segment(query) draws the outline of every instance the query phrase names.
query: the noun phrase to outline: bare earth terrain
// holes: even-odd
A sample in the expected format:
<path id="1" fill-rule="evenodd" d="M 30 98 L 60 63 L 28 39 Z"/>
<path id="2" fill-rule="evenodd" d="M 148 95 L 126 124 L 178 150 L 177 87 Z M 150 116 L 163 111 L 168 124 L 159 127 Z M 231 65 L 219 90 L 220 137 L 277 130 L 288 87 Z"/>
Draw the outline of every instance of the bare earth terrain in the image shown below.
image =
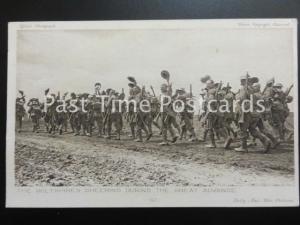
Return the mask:
<path id="1" fill-rule="evenodd" d="M 144 186 L 175 185 L 182 186 L 186 185 L 203 186 L 245 186 L 258 185 L 262 186 L 269 185 L 293 185 L 294 179 L 294 161 L 293 142 L 284 143 L 267 154 L 263 154 L 260 144 L 256 147 L 250 148 L 248 153 L 238 153 L 232 150 L 223 150 L 222 145 L 223 141 L 218 142 L 218 149 L 206 149 L 203 143 L 191 143 L 187 141 L 181 141 L 169 146 L 159 146 L 158 144 L 161 140 L 161 136 L 155 135 L 149 142 L 137 143 L 124 134 L 121 141 L 111 140 L 96 137 L 76 136 L 70 133 L 52 136 L 42 130 L 45 128 L 41 126 L 41 133 L 31 133 L 31 122 L 26 122 L 22 133 L 16 133 L 16 148 L 15 157 L 16 185 L 21 186 L 90 186 L 94 185 L 109 186 Z"/>

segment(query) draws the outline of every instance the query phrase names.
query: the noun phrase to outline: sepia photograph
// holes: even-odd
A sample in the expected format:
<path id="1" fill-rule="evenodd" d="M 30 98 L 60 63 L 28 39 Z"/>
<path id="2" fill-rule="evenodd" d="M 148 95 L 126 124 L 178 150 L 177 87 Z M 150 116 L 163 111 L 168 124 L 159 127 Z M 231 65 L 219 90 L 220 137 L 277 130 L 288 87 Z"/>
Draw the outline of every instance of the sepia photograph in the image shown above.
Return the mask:
<path id="1" fill-rule="evenodd" d="M 221 20 L 165 20 L 133 21 L 47 22 L 9 22 L 8 45 L 8 68 L 6 168 L 6 207 L 153 207 L 256 206 L 299 206 L 298 153 L 298 116 L 297 19 L 225 19 Z"/>

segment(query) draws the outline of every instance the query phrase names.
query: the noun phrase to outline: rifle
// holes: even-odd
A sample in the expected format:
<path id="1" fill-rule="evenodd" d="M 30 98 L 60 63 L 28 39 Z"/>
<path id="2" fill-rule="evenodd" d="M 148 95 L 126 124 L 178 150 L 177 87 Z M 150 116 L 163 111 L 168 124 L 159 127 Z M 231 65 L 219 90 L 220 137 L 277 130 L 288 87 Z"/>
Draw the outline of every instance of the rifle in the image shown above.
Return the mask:
<path id="1" fill-rule="evenodd" d="M 293 87 L 293 84 L 286 90 L 285 95 L 286 96 L 288 96 L 290 92 Z"/>
<path id="2" fill-rule="evenodd" d="M 151 89 L 154 96 L 155 98 L 156 96 L 155 92 L 152 86 L 150 86 Z"/>

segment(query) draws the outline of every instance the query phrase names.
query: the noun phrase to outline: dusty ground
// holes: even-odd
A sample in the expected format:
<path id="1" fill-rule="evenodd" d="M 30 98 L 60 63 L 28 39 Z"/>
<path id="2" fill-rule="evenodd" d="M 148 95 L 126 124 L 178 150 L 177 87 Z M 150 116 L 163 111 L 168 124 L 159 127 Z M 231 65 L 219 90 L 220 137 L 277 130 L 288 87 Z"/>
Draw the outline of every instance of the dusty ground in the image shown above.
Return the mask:
<path id="1" fill-rule="evenodd" d="M 126 135 L 122 135 L 123 141 L 107 140 L 102 138 L 79 136 L 75 137 L 70 133 L 52 136 L 45 132 L 37 133 L 31 133 L 31 123 L 25 123 L 24 131 L 16 134 L 16 152 L 15 157 L 16 185 L 25 186 L 39 186 L 44 185 L 49 186 L 113 185 L 134 186 L 181 185 L 210 186 L 217 185 L 293 185 L 294 160 L 293 143 L 284 143 L 277 149 L 272 151 L 268 154 L 262 154 L 262 147 L 250 148 L 249 153 L 238 153 L 231 150 L 224 151 L 221 147 L 223 142 L 218 143 L 218 149 L 206 149 L 202 143 L 191 143 L 187 141 L 182 141 L 170 146 L 158 146 L 161 139 L 157 134 L 147 143 L 135 143 Z"/>

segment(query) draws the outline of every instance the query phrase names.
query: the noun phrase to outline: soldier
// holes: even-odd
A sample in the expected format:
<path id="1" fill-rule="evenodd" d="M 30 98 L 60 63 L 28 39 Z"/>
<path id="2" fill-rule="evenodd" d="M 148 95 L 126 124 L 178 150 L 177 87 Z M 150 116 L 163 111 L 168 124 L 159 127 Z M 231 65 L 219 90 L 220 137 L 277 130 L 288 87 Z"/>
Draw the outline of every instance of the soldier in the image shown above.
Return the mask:
<path id="1" fill-rule="evenodd" d="M 91 111 L 93 115 L 92 116 L 92 127 L 95 123 L 96 124 L 98 131 L 98 137 L 102 137 L 103 123 L 103 113 L 101 97 L 101 96 L 96 95 L 98 96 L 94 96 L 94 101 L 92 102 L 91 109 L 93 111 Z M 91 133 L 92 135 L 92 131 L 91 129 Z"/>
<path id="2" fill-rule="evenodd" d="M 27 106 L 29 106 L 28 114 L 32 121 L 33 125 L 33 132 L 39 133 L 39 127 L 40 129 L 39 121 L 42 115 L 41 106 L 40 102 L 39 102 L 38 98 L 31 98 L 27 104 Z"/>
<path id="3" fill-rule="evenodd" d="M 92 136 L 93 128 L 95 123 L 94 119 L 93 104 L 95 100 L 96 95 L 88 95 L 87 101 L 86 102 L 85 109 L 87 112 L 86 123 L 87 129 L 86 127 L 87 132 L 87 136 L 91 137 Z"/>
<path id="4" fill-rule="evenodd" d="M 129 96 L 128 98 L 129 104 L 128 108 L 129 107 L 128 111 L 126 115 L 127 122 L 129 123 L 131 133 L 131 137 L 132 137 L 134 141 L 136 137 L 135 129 L 136 125 L 136 115 L 134 101 L 135 103 L 135 95 L 139 93 L 140 92 L 140 88 L 137 86 L 136 86 L 134 82 L 128 84 L 129 88 Z"/>
<path id="5" fill-rule="evenodd" d="M 258 120 L 257 127 L 261 133 L 265 135 L 268 139 L 269 138 L 272 143 L 272 148 L 275 148 L 281 143 L 276 140 L 276 139 L 265 127 L 264 123 L 263 122 L 263 112 L 261 113 L 256 112 L 260 109 L 257 104 L 260 99 L 264 104 L 264 99 L 260 90 L 260 85 L 259 83 L 255 83 L 252 88 L 253 92 L 253 103 L 254 107 L 253 108 L 255 113 L 259 116 Z"/>
<path id="6" fill-rule="evenodd" d="M 81 94 L 81 96 L 79 105 L 80 105 L 78 112 L 79 110 L 79 130 L 83 129 L 82 130 L 82 135 L 85 136 L 90 136 L 88 128 L 89 128 L 89 123 L 90 123 L 88 115 L 88 110 L 90 105 L 90 101 L 88 100 L 89 96 L 89 94 L 88 93 L 85 93 Z"/>
<path id="7" fill-rule="evenodd" d="M 109 96 L 108 100 L 106 104 L 106 113 L 104 119 L 104 124 L 107 123 L 107 134 L 106 138 L 109 139 L 111 139 L 112 129 L 112 125 L 114 125 L 116 130 L 116 140 L 120 140 L 121 133 L 122 127 L 122 111 L 120 111 L 120 107 L 119 106 L 120 102 L 118 96 L 115 91 L 111 89 L 110 91 L 109 89 Z"/>
<path id="8" fill-rule="evenodd" d="M 255 138 L 257 138 L 261 141 L 265 148 L 265 152 L 268 152 L 271 145 L 271 142 L 264 137 L 257 129 L 257 125 L 260 118 L 260 113 L 255 111 L 251 112 L 249 110 L 250 105 L 246 100 L 250 100 L 250 95 L 253 95 L 253 88 L 251 85 L 258 82 L 258 78 L 254 77 L 252 78 L 248 75 L 241 77 L 241 87 L 239 90 L 237 99 L 238 101 L 237 110 L 237 119 L 239 126 L 240 132 L 241 146 L 235 149 L 235 151 L 240 152 L 248 152 L 247 144 L 248 132 L 249 131 L 251 135 Z"/>
<path id="9" fill-rule="evenodd" d="M 73 112 L 74 108 L 71 104 L 71 102 L 75 103 L 77 101 L 76 98 L 76 94 L 74 93 L 72 93 L 70 94 L 71 98 L 67 100 L 66 100 L 68 120 L 70 124 L 71 128 L 71 132 L 74 133 L 75 133 L 76 130 L 75 115 L 76 112 Z"/>
<path id="10" fill-rule="evenodd" d="M 227 82 L 227 86 L 223 87 L 222 90 L 225 91 L 225 95 L 224 98 L 227 102 L 229 106 L 229 112 L 224 112 L 224 118 L 225 126 L 227 130 L 229 135 L 231 134 L 235 139 L 237 136 L 237 132 L 232 128 L 232 124 L 233 126 L 235 121 L 234 122 L 235 116 L 233 111 L 234 105 L 235 95 L 231 90 L 232 87 Z"/>
<path id="11" fill-rule="evenodd" d="M 26 113 L 26 111 L 24 107 L 25 101 L 25 97 L 23 91 L 19 91 L 19 92 L 21 95 L 21 97 L 17 97 L 16 100 L 16 119 L 18 123 L 19 127 L 17 131 L 20 132 L 21 132 L 22 128 L 22 122 L 24 117 Z"/>
<path id="12" fill-rule="evenodd" d="M 284 124 L 286 116 L 285 101 L 285 94 L 282 89 L 283 85 L 280 83 L 278 83 L 273 85 L 273 92 L 272 105 L 271 109 L 272 117 L 271 126 L 278 132 L 280 141 L 284 141 Z"/>
<path id="13" fill-rule="evenodd" d="M 180 117 L 181 131 L 180 135 L 180 139 L 184 138 L 182 137 L 185 136 L 186 136 L 187 131 L 190 132 L 190 137 L 189 141 L 196 141 L 196 136 L 193 125 L 193 114 L 191 106 L 186 103 L 192 98 L 191 94 L 185 93 L 187 92 L 183 89 L 179 89 L 176 91 L 176 95 L 175 99 L 178 100 L 179 100 L 184 104 L 178 106 L 183 108 L 182 112 L 179 113 Z"/>
<path id="14" fill-rule="evenodd" d="M 202 120 L 202 126 L 204 126 L 204 131 L 203 136 L 200 140 L 201 142 L 205 141 L 206 137 L 206 135 L 209 135 L 210 141 L 211 142 L 208 146 L 207 144 L 206 147 L 211 148 L 216 148 L 216 145 L 214 136 L 214 130 L 216 126 L 217 118 L 218 103 L 217 98 L 217 94 L 220 89 L 221 85 L 221 83 L 214 83 L 214 81 L 210 79 L 206 81 L 206 86 L 207 94 L 203 105 L 203 109 L 205 113 L 205 114 Z"/>
<path id="15" fill-rule="evenodd" d="M 160 98 L 161 102 L 160 104 L 164 106 L 163 107 L 161 114 L 162 128 L 163 142 L 159 144 L 162 145 L 168 145 L 167 134 L 169 132 L 172 138 L 171 143 L 175 143 L 177 141 L 178 137 L 175 133 L 172 127 L 172 125 L 177 124 L 177 128 L 178 127 L 180 126 L 176 123 L 176 113 L 175 113 L 173 108 L 172 107 L 172 102 L 167 105 L 165 104 L 169 102 L 169 98 L 173 99 L 172 98 L 172 86 L 169 82 L 170 76 L 169 72 L 164 70 L 161 73 L 162 78 L 166 80 L 168 84 L 162 84 L 161 87 L 161 94 Z"/>

